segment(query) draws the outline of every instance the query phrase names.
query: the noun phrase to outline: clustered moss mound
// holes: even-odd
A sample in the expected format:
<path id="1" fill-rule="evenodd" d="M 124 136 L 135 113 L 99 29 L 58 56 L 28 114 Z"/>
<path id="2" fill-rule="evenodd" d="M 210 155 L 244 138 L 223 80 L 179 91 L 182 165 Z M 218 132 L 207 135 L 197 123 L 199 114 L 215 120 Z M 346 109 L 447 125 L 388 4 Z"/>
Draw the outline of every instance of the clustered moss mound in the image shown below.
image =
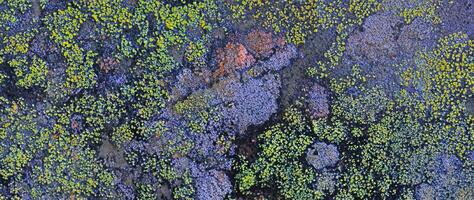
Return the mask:
<path id="1" fill-rule="evenodd" d="M 459 16 L 469 15 L 474 7 L 467 1 L 420 0 L 403 2 L 394 0 L 226 1 L 85 0 L 69 1 L 39 0 L 0 0 L 0 199 L 303 199 L 471 199 L 474 195 L 474 119 L 472 106 L 474 101 L 474 42 L 469 19 L 458 21 Z"/>

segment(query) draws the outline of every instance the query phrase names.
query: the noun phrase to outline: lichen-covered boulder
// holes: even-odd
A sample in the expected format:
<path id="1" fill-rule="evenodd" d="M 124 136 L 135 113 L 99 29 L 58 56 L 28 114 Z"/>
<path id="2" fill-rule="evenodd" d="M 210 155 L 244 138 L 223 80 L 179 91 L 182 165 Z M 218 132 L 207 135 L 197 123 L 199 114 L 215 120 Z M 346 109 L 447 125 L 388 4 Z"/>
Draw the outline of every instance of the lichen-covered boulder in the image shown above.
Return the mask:
<path id="1" fill-rule="evenodd" d="M 313 118 L 321 118 L 325 117 L 329 115 L 329 108 L 328 93 L 324 87 L 319 85 L 320 84 L 314 84 L 311 88 L 308 95 L 307 102 L 312 119 Z"/>
<path id="2" fill-rule="evenodd" d="M 336 146 L 331 144 L 327 144 L 323 142 L 317 142 L 311 146 L 308 150 L 306 154 L 306 158 L 307 162 L 311 164 L 314 168 L 318 170 L 329 167 L 333 167 L 339 160 L 339 151 L 338 151 Z"/>
<path id="3" fill-rule="evenodd" d="M 226 196 L 228 194 L 232 192 L 232 185 L 227 175 L 223 171 L 211 170 L 204 176 L 197 178 L 196 183 L 196 200 L 223 200 Z"/>
<path id="4" fill-rule="evenodd" d="M 447 5 L 443 6 L 439 10 L 440 15 L 442 22 L 441 26 L 443 30 L 446 34 L 450 34 L 458 32 L 464 32 L 469 35 L 470 38 L 474 38 L 474 5 L 472 0 L 458 0 L 454 1 L 450 1 Z"/>
<path id="5" fill-rule="evenodd" d="M 426 183 L 423 183 L 416 187 L 416 195 L 417 199 L 458 199 L 463 200 L 472 199 L 474 196 L 474 180 L 472 171 L 462 168 L 462 162 L 457 156 L 443 153 L 443 154 L 436 156 L 436 167 L 433 172 L 434 176 L 432 180 Z"/>
<path id="6" fill-rule="evenodd" d="M 225 112 L 225 116 L 236 125 L 240 133 L 243 133 L 251 125 L 257 125 L 262 124 L 270 118 L 272 114 L 277 112 L 278 106 L 277 100 L 279 96 L 281 85 L 279 75 L 268 74 L 260 78 L 255 79 L 251 79 L 248 81 L 243 83 L 239 82 L 232 82 L 226 85 L 221 93 L 219 93 L 228 105 Z"/>
<path id="7" fill-rule="evenodd" d="M 399 54 L 395 38 L 396 32 L 395 27 L 400 21 L 400 19 L 388 13 L 384 13 L 380 14 L 376 14 L 368 17 L 363 26 L 363 30 L 355 33 L 348 38 L 347 51 L 350 56 L 356 57 L 362 59 L 366 59 L 371 62 L 384 64 L 392 62 Z"/>

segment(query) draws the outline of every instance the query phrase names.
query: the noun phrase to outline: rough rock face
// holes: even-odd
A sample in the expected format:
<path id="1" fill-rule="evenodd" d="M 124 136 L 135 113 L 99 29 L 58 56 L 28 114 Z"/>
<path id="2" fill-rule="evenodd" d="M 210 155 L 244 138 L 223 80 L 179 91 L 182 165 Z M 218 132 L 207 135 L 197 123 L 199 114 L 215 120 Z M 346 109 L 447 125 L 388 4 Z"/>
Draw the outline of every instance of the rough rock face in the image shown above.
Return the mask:
<path id="1" fill-rule="evenodd" d="M 217 55 L 218 69 L 214 73 L 214 77 L 221 77 L 226 75 L 230 75 L 237 70 L 243 69 L 248 67 L 255 63 L 255 59 L 253 57 L 242 44 L 238 43 L 228 43 L 225 47 L 217 50 Z"/>
<path id="2" fill-rule="evenodd" d="M 197 75 L 194 73 L 189 69 L 183 69 L 177 77 L 177 81 L 174 88 L 173 89 L 173 96 L 177 97 L 181 97 L 186 96 L 193 92 L 205 87 L 206 80 L 202 77 Z"/>
<path id="3" fill-rule="evenodd" d="M 265 68 L 276 71 L 280 70 L 284 67 L 289 66 L 290 64 L 291 59 L 296 58 L 298 55 L 297 48 L 293 45 L 288 45 L 286 46 L 281 48 L 276 51 L 274 55 L 270 58 L 263 64 Z"/>
<path id="4" fill-rule="evenodd" d="M 354 34 L 348 38 L 347 51 L 352 56 L 362 58 L 367 58 L 370 62 L 379 63 L 387 63 L 395 59 L 398 54 L 398 48 L 394 37 L 396 33 L 395 27 L 400 20 L 396 17 L 387 13 L 385 14 L 378 14 L 368 17 L 363 26 L 363 30 Z"/>
<path id="5" fill-rule="evenodd" d="M 428 183 L 423 183 L 416 187 L 415 193 L 417 199 L 471 199 L 474 195 L 473 181 L 472 177 L 472 173 L 467 170 L 462 168 L 462 163 L 456 155 L 443 154 L 438 156 L 436 160 L 436 167 L 434 175 L 433 180 Z"/>
<path id="6" fill-rule="evenodd" d="M 311 117 L 316 118 L 321 118 L 325 117 L 329 115 L 329 109 L 328 94 L 325 88 L 317 84 L 314 84 L 311 88 L 308 95 L 307 102 L 311 116 Z"/>
<path id="7" fill-rule="evenodd" d="M 215 88 L 221 99 L 229 105 L 225 110 L 226 114 L 225 115 L 236 125 L 238 130 L 242 133 L 246 130 L 248 126 L 261 124 L 268 120 L 272 114 L 276 112 L 278 108 L 277 99 L 279 96 L 280 80 L 278 75 L 267 74 L 261 78 L 253 79 L 243 83 L 235 81 L 228 82 Z"/>
<path id="8" fill-rule="evenodd" d="M 311 164 L 315 169 L 321 169 L 334 166 L 339 160 L 339 153 L 336 146 L 331 144 L 327 144 L 323 142 L 318 142 L 314 144 L 313 144 L 311 148 L 309 148 L 308 153 L 307 151 L 306 158 L 307 162 Z"/>
<path id="9" fill-rule="evenodd" d="M 400 30 L 399 36 L 398 37 L 397 42 L 400 48 L 404 52 L 404 57 L 413 56 L 420 50 L 430 46 L 432 46 L 436 43 L 435 34 L 433 34 L 435 31 L 433 27 L 430 23 L 418 18 L 417 17 L 411 24 L 403 26 Z"/>
<path id="10" fill-rule="evenodd" d="M 228 177 L 223 171 L 211 170 L 204 176 L 197 178 L 196 183 L 196 189 L 197 187 L 196 196 L 196 200 L 208 200 L 213 199 L 217 200 L 224 199 L 226 195 L 232 192 L 232 185 Z"/>
<path id="11" fill-rule="evenodd" d="M 193 179 L 193 183 L 195 191 L 195 195 L 194 199 L 201 200 L 220 200 L 225 199 L 226 195 L 232 192 L 232 184 L 229 177 L 224 170 L 230 170 L 230 164 L 227 169 L 222 169 L 213 167 L 211 170 L 207 164 L 201 162 L 197 162 L 186 157 L 181 157 L 179 158 L 173 159 L 173 166 L 177 173 L 184 173 L 189 172 Z"/>
<path id="12" fill-rule="evenodd" d="M 448 34 L 462 31 L 467 33 L 470 38 L 474 38 L 474 2 L 471 0 L 455 0 L 440 9 L 440 14 L 442 22 L 442 27 Z"/>
<path id="13" fill-rule="evenodd" d="M 258 77 L 264 74 L 273 72 L 277 72 L 282 70 L 286 67 L 290 66 L 291 60 L 297 58 L 299 54 L 298 53 L 297 48 L 293 45 L 286 45 L 282 47 L 277 49 L 276 49 L 275 53 L 269 58 L 265 60 L 258 61 L 258 63 L 253 66 L 248 70 L 242 74 L 242 79 L 251 79 L 255 77 Z"/>
<path id="14" fill-rule="evenodd" d="M 345 66 L 352 66 L 355 64 L 359 65 L 365 74 L 371 74 L 373 77 L 368 80 L 370 86 L 379 86 L 383 88 L 386 94 L 390 96 L 400 90 L 396 66 L 411 65 L 415 65 L 415 63 L 411 63 L 416 54 L 431 48 L 435 45 L 439 36 L 439 28 L 421 18 L 416 18 L 409 24 L 404 24 L 404 22 L 398 15 L 388 12 L 378 14 L 372 15 L 364 22 L 363 29 L 355 32 L 349 36 L 347 46 L 347 60 L 353 63 Z"/>
<path id="15" fill-rule="evenodd" d="M 366 58 L 369 63 L 383 65 L 390 64 L 401 59 L 413 56 L 417 52 L 431 46 L 436 42 L 437 34 L 437 29 L 430 23 L 420 18 L 416 18 L 409 24 L 403 24 L 403 20 L 391 13 L 381 13 L 368 17 L 363 26 L 363 29 L 349 36 L 347 46 L 347 51 L 350 56 L 362 61 Z"/>
<path id="16" fill-rule="evenodd" d="M 323 173 L 317 176 L 316 178 L 317 182 L 316 187 L 319 191 L 325 191 L 334 192 L 336 188 L 336 183 L 337 177 L 336 179 L 337 173 L 327 172 L 323 172 Z"/>

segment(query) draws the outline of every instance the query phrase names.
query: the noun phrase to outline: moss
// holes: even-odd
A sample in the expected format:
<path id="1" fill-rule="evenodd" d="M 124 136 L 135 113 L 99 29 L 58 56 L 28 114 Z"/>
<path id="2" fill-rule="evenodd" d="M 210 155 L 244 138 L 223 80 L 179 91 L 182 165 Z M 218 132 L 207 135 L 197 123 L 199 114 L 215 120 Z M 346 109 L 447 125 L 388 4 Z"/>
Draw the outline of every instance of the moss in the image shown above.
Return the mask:
<path id="1" fill-rule="evenodd" d="M 29 49 L 29 43 L 33 38 L 37 32 L 37 31 L 38 30 L 34 29 L 30 32 L 25 32 L 19 33 L 13 36 L 8 36 L 3 42 L 5 46 L 3 53 L 6 54 L 10 54 L 14 56 L 27 53 Z"/>
<path id="2" fill-rule="evenodd" d="M 409 24 L 416 18 L 421 18 L 434 24 L 441 24 L 441 19 L 438 13 L 440 7 L 445 6 L 445 2 L 438 0 L 434 0 L 408 1 L 404 3 L 409 5 L 407 6 L 403 5 L 402 3 L 390 0 L 384 0 L 383 3 L 387 5 L 386 7 L 392 11 L 396 12 L 400 16 L 404 19 L 405 23 Z"/>
<path id="3" fill-rule="evenodd" d="M 109 37 L 113 37 L 118 38 L 122 34 L 123 30 L 128 30 L 132 28 L 132 19 L 133 13 L 126 7 L 122 6 L 122 2 L 118 0 L 107 0 L 103 1 L 91 1 L 93 2 L 85 1 L 80 3 L 87 8 L 88 12 L 93 20 L 98 23 L 100 33 Z"/>
<path id="4" fill-rule="evenodd" d="M 390 198 L 396 196 L 401 196 L 409 199 L 414 196 L 410 190 L 411 186 L 431 181 L 435 175 L 434 169 L 436 165 L 437 156 L 443 153 L 456 153 L 459 157 L 464 159 L 464 165 L 470 165 L 465 153 L 471 151 L 467 133 L 472 121 L 464 109 L 463 104 L 470 95 L 469 90 L 472 84 L 469 77 L 463 76 L 469 73 L 472 54 L 471 49 L 472 42 L 463 34 L 458 33 L 440 39 L 436 48 L 419 54 L 415 67 L 408 67 L 405 72 L 400 74 L 406 88 L 392 97 L 388 97 L 382 88 L 375 86 L 369 87 L 366 80 L 367 76 L 363 75 L 354 67 L 350 77 L 339 79 L 333 79 L 331 88 L 337 91 L 334 102 L 331 108 L 333 116 L 326 120 L 319 120 L 313 121 L 313 130 L 318 138 L 334 142 L 347 149 L 343 154 L 342 162 L 346 166 L 338 181 L 341 189 L 337 192 L 336 197 L 341 199 Z M 327 134 L 336 129 L 344 129 L 344 137 L 335 137 L 336 134 Z"/>
<path id="5" fill-rule="evenodd" d="M 14 68 L 15 74 L 17 79 L 18 79 L 16 84 L 19 86 L 27 89 L 36 86 L 44 87 L 46 84 L 46 77 L 48 73 L 48 66 L 46 66 L 46 62 L 40 58 L 35 55 L 29 63 L 25 58 L 17 60 L 10 60 L 10 67 Z"/>
<path id="6" fill-rule="evenodd" d="M 191 199 L 239 194 L 246 198 L 291 199 L 413 199 L 422 186 L 431 189 L 443 187 L 443 192 L 459 198 L 466 198 L 473 193 L 469 188 L 474 148 L 472 135 L 474 118 L 469 110 L 474 91 L 474 42 L 465 33 L 456 33 L 441 37 L 436 46 L 427 48 L 410 58 L 385 69 L 398 70 L 393 76 L 402 83 L 400 92 L 375 85 L 372 77 L 349 57 L 345 64 L 346 39 L 367 17 L 380 10 L 397 14 L 408 24 L 418 17 L 435 25 L 441 22 L 438 14 L 446 3 L 438 0 L 396 1 L 391 0 L 281 1 L 244 0 L 240 1 L 156 1 L 152 0 L 52 1 L 0 0 L 0 199 L 113 199 L 120 198 L 157 199 L 165 185 L 173 199 Z M 269 110 L 276 111 L 278 90 L 272 91 L 272 108 L 258 108 L 260 104 L 248 104 L 269 95 L 257 89 L 266 83 L 257 80 L 261 74 L 251 70 L 246 72 L 255 78 L 231 94 L 234 104 L 222 105 L 205 89 L 178 100 L 170 99 L 175 72 L 191 67 L 196 74 L 207 76 L 215 65 L 240 63 L 220 58 L 233 55 L 217 51 L 217 60 L 209 47 L 222 46 L 213 36 L 215 27 L 236 28 L 228 19 L 256 21 L 264 33 L 256 33 L 257 40 L 265 40 L 263 46 L 250 45 L 252 38 L 234 37 L 229 43 L 245 54 L 250 62 L 235 66 L 275 64 L 266 60 L 276 49 L 270 30 L 277 37 L 284 36 L 286 41 L 278 40 L 279 44 L 299 45 L 323 31 L 332 37 L 325 52 L 306 55 L 310 79 L 328 87 L 330 107 L 324 118 L 308 120 L 311 110 L 299 103 L 284 110 L 277 120 L 266 124 L 254 141 L 251 135 L 249 141 L 257 147 L 244 156 L 234 134 L 234 125 L 264 123 L 270 115 L 258 120 L 258 111 Z M 235 193 L 231 194 L 227 171 L 235 169 Z M 113 152 L 104 152 L 102 140 L 112 141 Z M 439 184 L 444 176 L 456 186 L 452 189 Z M 206 80 L 198 87 L 212 85 L 214 80 Z M 103 66 L 106 61 L 113 63 L 114 67 Z M 134 171 L 129 175 L 122 173 L 124 169 Z M 245 48 L 256 54 L 254 60 Z M 347 62 L 353 67 L 345 73 Z M 327 159 L 317 165 L 313 162 L 320 159 Z M 222 184 L 218 189 L 206 187 Z M 449 154 L 452 159 L 439 158 Z M 220 116 L 224 113 L 237 116 Z M 116 164 L 111 157 L 119 159 Z"/>
<path id="7" fill-rule="evenodd" d="M 474 72 L 474 65 L 473 61 L 474 53 L 473 49 L 474 45 L 472 40 L 468 39 L 466 34 L 460 33 L 455 33 L 440 39 L 436 48 L 431 51 L 427 51 L 420 54 L 419 59 L 419 64 L 413 67 L 409 67 L 406 73 L 402 73 L 403 80 L 403 84 L 409 87 L 418 89 L 422 94 L 420 98 L 426 101 L 418 105 L 419 112 L 428 113 L 431 120 L 439 121 L 439 125 L 438 129 L 446 136 L 445 140 L 449 142 L 456 151 L 461 157 L 465 157 L 465 153 L 470 150 L 472 145 L 467 145 L 469 138 L 467 128 L 472 121 L 472 116 L 467 115 L 465 106 L 468 99 L 472 97 L 474 85 L 474 79 L 471 77 Z M 405 93 L 405 99 L 411 95 Z M 455 134 L 457 139 L 453 138 Z"/>
<path id="8" fill-rule="evenodd" d="M 1 165 L 0 170 L 0 175 L 2 179 L 6 180 L 13 176 L 18 176 L 31 160 L 36 152 L 41 149 L 41 144 L 34 142 L 37 142 L 33 136 L 39 133 L 40 129 L 34 119 L 38 116 L 35 112 L 30 110 L 29 106 L 27 105 L 21 99 L 17 102 L 4 102 L 5 109 L 2 111 L 0 127 L 0 134 L 1 140 L 0 147 L 0 161 Z"/>
<path id="9" fill-rule="evenodd" d="M 313 138 L 310 133 L 308 124 L 301 111 L 294 107 L 286 110 L 283 116 L 283 121 L 272 126 L 258 136 L 260 143 L 259 147 L 261 151 L 255 161 L 249 164 L 244 158 L 238 169 L 238 173 L 236 176 L 238 189 L 245 194 L 249 194 L 255 188 L 278 188 L 278 193 L 285 198 L 290 199 L 318 199 L 322 197 L 323 193 L 312 188 L 311 184 L 314 180 L 314 172 L 310 169 L 305 168 L 299 160 L 304 154 L 308 146 L 313 143 Z"/>

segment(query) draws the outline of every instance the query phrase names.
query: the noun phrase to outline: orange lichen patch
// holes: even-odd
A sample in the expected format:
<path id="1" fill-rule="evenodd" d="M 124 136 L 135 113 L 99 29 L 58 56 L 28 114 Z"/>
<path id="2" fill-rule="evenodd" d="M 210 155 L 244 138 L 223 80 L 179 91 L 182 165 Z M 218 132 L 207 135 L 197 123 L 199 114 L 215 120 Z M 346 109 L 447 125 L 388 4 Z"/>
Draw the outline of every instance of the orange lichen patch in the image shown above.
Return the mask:
<path id="1" fill-rule="evenodd" d="M 178 152 L 177 152 L 173 154 L 172 153 L 172 158 L 178 159 L 176 158 L 179 158 L 184 157 L 182 153 Z"/>
<path id="2" fill-rule="evenodd" d="M 239 43 L 228 43 L 225 47 L 217 50 L 217 54 L 218 68 L 214 73 L 214 77 L 221 77 L 225 75 L 231 74 L 235 72 L 235 70 L 243 69 L 252 65 L 256 61 L 251 54 L 249 54 L 245 47 Z"/>
<path id="3" fill-rule="evenodd" d="M 279 37 L 278 39 L 277 37 L 276 43 L 278 47 L 282 47 L 286 45 L 286 41 L 284 37 Z"/>
<path id="4" fill-rule="evenodd" d="M 247 35 L 246 40 L 247 46 L 251 52 L 256 53 L 254 54 L 258 57 L 263 57 L 270 56 L 272 52 L 272 50 L 275 46 L 276 44 L 273 39 L 272 34 L 258 29 L 251 32 Z"/>
<path id="5" fill-rule="evenodd" d="M 72 121 L 71 126 L 72 129 L 76 130 L 78 127 L 79 126 L 77 122 L 76 121 Z"/>
<path id="6" fill-rule="evenodd" d="M 108 58 L 102 59 L 99 64 L 100 70 L 103 72 L 108 73 L 116 68 L 119 63 L 117 59 L 109 57 Z"/>
<path id="7" fill-rule="evenodd" d="M 69 198 L 71 200 L 75 200 L 75 194 L 72 192 L 71 191 Z"/>

